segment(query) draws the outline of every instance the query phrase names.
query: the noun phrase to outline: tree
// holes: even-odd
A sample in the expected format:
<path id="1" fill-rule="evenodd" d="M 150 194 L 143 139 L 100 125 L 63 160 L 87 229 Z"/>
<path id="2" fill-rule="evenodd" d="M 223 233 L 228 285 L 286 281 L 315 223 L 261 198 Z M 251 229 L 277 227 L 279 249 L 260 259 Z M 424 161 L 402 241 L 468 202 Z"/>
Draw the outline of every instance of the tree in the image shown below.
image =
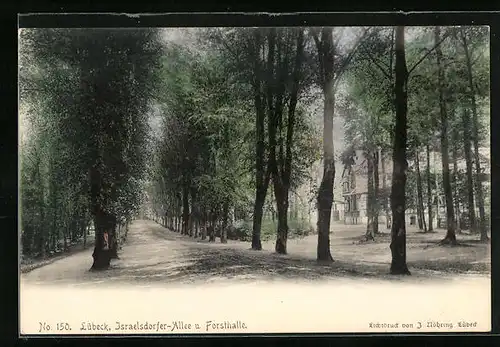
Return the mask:
<path id="1" fill-rule="evenodd" d="M 366 31 L 357 39 L 352 49 L 346 54 L 342 55 L 339 49 L 339 37 L 334 41 L 333 32 L 333 28 L 324 27 L 319 30 L 312 30 L 311 32 L 316 46 L 318 63 L 317 82 L 321 89 L 324 103 L 323 114 L 323 177 L 318 192 L 318 198 L 317 202 L 318 210 L 318 238 L 317 261 L 333 261 L 330 250 L 330 242 L 329 238 L 330 230 L 331 211 L 333 202 L 333 192 L 335 173 L 335 165 L 333 139 L 333 120 L 335 108 L 335 92 L 341 77 L 352 59 L 357 48 Z"/>
<path id="2" fill-rule="evenodd" d="M 480 177 L 481 173 L 481 170 L 479 154 L 479 131 L 478 108 L 476 102 L 476 90 L 479 89 L 475 87 L 473 77 L 473 63 L 470 56 L 471 54 L 469 47 L 470 47 L 470 36 L 476 35 L 475 39 L 484 39 L 484 29 L 480 27 L 477 33 L 469 33 L 462 27 L 459 31 L 460 38 L 462 42 L 463 51 L 464 51 L 467 70 L 468 94 L 472 111 L 472 137 L 474 148 L 474 156 L 476 179 L 477 202 L 479 209 L 480 224 L 479 227 L 481 234 L 481 240 L 486 241 L 489 239 L 487 234 L 485 213 L 484 204 L 484 195 Z M 478 54 L 481 58 L 481 53 Z"/>
<path id="3" fill-rule="evenodd" d="M 390 247 L 392 253 L 391 274 L 410 274 L 406 262 L 406 237 L 405 214 L 405 192 L 407 161 L 406 162 L 407 122 L 407 92 L 408 72 L 406 64 L 404 26 L 397 26 L 395 34 L 395 103 L 396 113 L 395 132 L 393 148 L 393 169 L 391 199 L 391 207 L 393 219 L 391 234 L 391 243 Z"/>
<path id="4" fill-rule="evenodd" d="M 73 210 L 78 211 L 86 199 L 76 199 L 82 192 L 88 198 L 96 234 L 93 269 L 102 269 L 108 267 L 111 258 L 117 256 L 116 230 L 119 219 L 118 213 L 126 210 L 122 199 L 125 195 L 134 201 L 125 205 L 135 205 L 139 196 L 138 187 L 130 184 L 130 180 L 139 179 L 144 170 L 143 161 L 146 155 L 147 114 L 155 86 L 155 73 L 161 52 L 161 45 L 156 30 L 121 30 L 87 29 L 83 34 L 82 29 L 35 29 L 25 31 L 22 36 L 23 58 L 26 62 L 21 79 L 23 101 L 31 105 L 38 116 L 47 121 L 54 136 L 54 156 L 47 170 L 58 173 L 59 162 L 72 164 L 65 176 L 71 190 L 60 200 L 67 203 L 69 197 Z M 80 218 L 80 213 L 68 212 L 65 217 L 75 220 L 60 223 L 64 237 L 71 235 L 68 231 Z M 57 196 L 65 191 L 52 184 L 51 195 L 51 205 L 56 206 Z M 47 112 L 40 113 L 36 106 L 44 103 Z M 52 213 L 54 219 L 61 217 L 62 213 Z"/>
<path id="5" fill-rule="evenodd" d="M 443 186 L 445 194 L 447 221 L 447 233 L 442 243 L 456 243 L 456 236 L 455 234 L 456 224 L 450 178 L 449 162 L 448 127 L 448 113 L 445 96 L 444 75 L 444 70 L 442 61 L 443 57 L 441 47 L 436 47 L 436 57 L 438 81 L 439 104 L 440 112 L 440 135 L 443 177 Z M 441 40 L 440 27 L 434 27 L 434 35 L 436 44 Z"/>

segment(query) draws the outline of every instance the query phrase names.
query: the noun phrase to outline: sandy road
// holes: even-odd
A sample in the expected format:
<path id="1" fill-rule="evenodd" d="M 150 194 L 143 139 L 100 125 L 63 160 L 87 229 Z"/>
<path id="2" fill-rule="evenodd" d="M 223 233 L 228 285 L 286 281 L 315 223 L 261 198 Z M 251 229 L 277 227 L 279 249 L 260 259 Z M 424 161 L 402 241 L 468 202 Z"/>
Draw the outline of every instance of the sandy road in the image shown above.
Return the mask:
<path id="1" fill-rule="evenodd" d="M 228 244 L 210 243 L 174 233 L 151 221 L 135 221 L 130 228 L 128 241 L 120 253 L 120 259 L 113 261 L 111 270 L 100 272 L 89 272 L 92 262 L 92 249 L 74 254 L 32 271 L 21 276 L 21 283 L 80 285 L 94 285 L 98 283 L 147 285 L 157 283 L 169 284 L 218 282 L 240 280 L 269 280 L 274 281 L 282 279 L 298 281 L 305 280 L 323 280 L 341 277 L 385 278 L 392 280 L 402 280 L 392 276 L 387 276 L 390 259 L 390 254 L 384 245 L 372 245 L 368 247 L 353 245 L 351 240 L 343 235 L 351 232 L 348 227 L 332 236 L 332 247 L 336 261 L 329 265 L 319 265 L 315 263 L 316 243 L 316 235 L 297 240 L 288 240 L 289 255 L 278 255 L 273 252 L 273 242 L 263 243 L 264 250 L 260 252 L 249 250 L 249 243 L 229 240 Z M 412 268 L 413 276 L 404 281 L 418 281 L 432 277 L 436 280 L 449 278 L 448 274 L 419 268 L 416 262 Z M 425 261 L 422 249 L 414 250 L 410 248 L 408 257 L 411 261 L 413 251 Z M 458 260 L 464 259 L 464 250 L 457 250 Z M 453 279 L 458 275 L 452 274 Z"/>
<path id="2" fill-rule="evenodd" d="M 434 274 L 416 269 L 411 277 L 387 276 L 388 264 L 384 259 L 353 262 L 354 256 L 340 246 L 346 240 L 331 238 L 337 250 L 335 264 L 318 266 L 314 260 L 314 237 L 289 242 L 290 255 L 282 256 L 272 253 L 272 242 L 265 243 L 263 252 L 250 251 L 248 243 L 236 242 L 210 244 L 190 239 L 169 231 L 150 221 L 136 221 L 131 226 L 127 243 L 109 271 L 90 272 L 92 250 L 78 253 L 22 275 L 20 292 L 21 328 L 24 333 L 131 333 L 286 332 L 483 331 L 490 330 L 490 278 L 485 275 Z M 165 326 L 174 319 L 199 325 L 200 329 L 171 330 L 165 329 L 157 331 L 116 330 L 112 325 L 118 323 L 153 322 L 166 321 Z M 208 321 L 244 321 L 247 327 L 234 330 L 207 328 Z M 109 325 L 109 330 L 80 330 L 84 322 L 104 322 Z M 398 328 L 369 328 L 372 322 L 390 323 L 399 322 Z M 72 331 L 53 331 L 59 321 L 68 322 Z M 453 324 L 438 328 L 426 325 L 428 320 Z M 464 320 L 476 322 L 476 327 L 462 328 L 458 323 Z M 40 331 L 42 321 L 51 326 L 51 330 Z M 411 327 L 402 328 L 403 322 L 412 323 Z M 417 322 L 424 323 L 425 327 L 419 327 Z"/>

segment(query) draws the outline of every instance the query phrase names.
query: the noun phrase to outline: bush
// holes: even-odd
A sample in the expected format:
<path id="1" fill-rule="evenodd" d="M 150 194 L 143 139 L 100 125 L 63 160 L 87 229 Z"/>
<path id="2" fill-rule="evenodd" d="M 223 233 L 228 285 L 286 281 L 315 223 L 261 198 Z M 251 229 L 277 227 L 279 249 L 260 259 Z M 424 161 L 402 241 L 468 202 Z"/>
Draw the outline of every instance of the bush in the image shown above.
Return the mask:
<path id="1" fill-rule="evenodd" d="M 250 242 L 252 238 L 252 220 L 240 220 L 235 222 L 233 226 L 228 229 L 228 239 L 244 241 Z M 314 227 L 304 220 L 290 218 L 288 222 L 289 230 L 289 239 L 300 238 L 316 233 Z M 277 227 L 277 221 L 274 221 L 270 218 L 263 218 L 261 230 L 261 241 L 267 241 L 275 238 Z"/>

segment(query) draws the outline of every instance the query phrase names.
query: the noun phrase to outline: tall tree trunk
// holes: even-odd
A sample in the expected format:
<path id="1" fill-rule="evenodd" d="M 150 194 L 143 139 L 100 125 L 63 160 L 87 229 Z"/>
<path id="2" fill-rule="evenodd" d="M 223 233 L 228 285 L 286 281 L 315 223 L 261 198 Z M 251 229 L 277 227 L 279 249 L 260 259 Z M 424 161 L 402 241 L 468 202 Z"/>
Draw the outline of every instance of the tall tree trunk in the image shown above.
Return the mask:
<path id="1" fill-rule="evenodd" d="M 407 136 L 407 87 L 408 73 L 405 54 L 405 47 L 404 26 L 397 26 L 395 36 L 395 99 L 396 117 L 394 130 L 392 187 L 391 192 L 391 207 L 393 218 L 391 233 L 391 242 L 390 247 L 392 255 L 392 261 L 390 270 L 391 274 L 410 274 L 406 262 L 406 252 L 405 199 L 406 177 L 407 162 L 406 158 Z"/>
<path id="2" fill-rule="evenodd" d="M 333 261 L 330 249 L 330 231 L 331 211 L 334 197 L 333 195 L 335 172 L 334 150 L 333 139 L 333 123 L 335 102 L 334 85 L 334 58 L 335 54 L 333 45 L 332 28 L 322 28 L 321 33 L 321 40 L 315 39 L 318 53 L 320 69 L 323 73 L 322 78 L 322 88 L 324 100 L 323 119 L 323 175 L 318 194 L 318 236 L 317 261 Z"/>
<path id="3" fill-rule="evenodd" d="M 288 194 L 285 179 L 282 175 L 284 167 L 284 161 L 283 140 L 281 135 L 282 129 L 284 88 L 283 79 L 286 75 L 286 71 L 280 58 L 282 56 L 280 40 L 275 40 L 275 29 L 271 29 L 268 40 L 269 47 L 268 72 L 268 80 L 273 82 L 273 88 L 268 88 L 268 107 L 269 117 L 268 126 L 269 148 L 269 158 L 268 163 L 273 185 L 277 208 L 278 220 L 277 237 L 275 247 L 276 252 L 282 254 L 286 254 L 286 248 L 288 229 L 287 221 L 288 207 Z M 278 67 L 277 72 L 278 78 L 274 78 L 274 58 L 275 44 L 277 44 L 277 62 Z"/>
<path id="4" fill-rule="evenodd" d="M 365 156 L 367 164 L 367 191 L 368 189 L 367 196 L 366 212 L 367 216 L 367 227 L 365 236 L 367 240 L 374 240 L 375 237 L 374 232 L 374 223 L 373 219 L 374 201 L 374 184 L 373 180 L 374 176 L 373 159 L 373 154 L 369 151 L 365 151 Z"/>
<path id="5" fill-rule="evenodd" d="M 468 111 L 465 107 L 462 111 L 463 139 L 464 145 L 464 150 L 466 165 L 466 175 L 467 197 L 467 206 L 469 222 L 469 229 L 472 234 L 478 232 L 475 210 L 474 201 L 474 187 L 472 162 L 471 139 L 470 129 L 471 127 L 471 123 Z"/>
<path id="6" fill-rule="evenodd" d="M 433 215 L 432 208 L 433 210 L 432 197 L 431 177 L 430 166 L 430 147 L 428 143 L 426 146 L 426 169 L 427 191 L 427 198 L 428 220 L 428 231 L 433 231 Z"/>
<path id="7" fill-rule="evenodd" d="M 374 177 L 373 175 L 374 187 L 373 192 L 374 196 L 373 201 L 373 231 L 375 235 L 379 233 L 379 222 L 380 204 L 379 202 L 380 198 L 379 194 L 380 190 L 379 175 L 379 162 L 380 158 L 379 154 L 379 150 L 377 149 L 374 154 L 373 171 Z"/>
<path id="8" fill-rule="evenodd" d="M 461 32 L 462 40 L 465 54 L 467 67 L 467 73 L 469 88 L 469 95 L 473 118 L 472 119 L 472 136 L 474 148 L 474 158 L 476 173 L 476 181 L 475 179 L 477 197 L 476 201 L 479 209 L 479 229 L 481 234 L 480 241 L 488 241 L 489 239 L 487 230 L 484 203 L 484 197 L 481 179 L 481 169 L 479 151 L 479 124 L 473 77 L 472 66 L 467 38 L 464 30 L 462 27 Z"/>
<path id="9" fill-rule="evenodd" d="M 448 127 L 448 117 L 445 98 L 444 71 L 442 64 L 442 55 L 441 46 L 436 46 L 436 54 L 438 73 L 438 81 L 439 103 L 441 126 L 440 135 L 442 162 L 443 180 L 443 188 L 445 197 L 447 220 L 447 233 L 442 242 L 456 244 L 456 235 L 455 233 L 456 225 L 452 192 L 450 179 L 449 158 Z M 440 40 L 440 28 L 436 26 L 434 30 L 435 41 L 436 45 Z"/>
<path id="10" fill-rule="evenodd" d="M 252 233 L 252 250 L 262 250 L 261 237 L 261 230 L 264 211 L 263 210 L 269 184 L 270 176 L 270 169 L 266 165 L 265 154 L 266 150 L 265 141 L 265 137 L 266 99 L 267 103 L 268 122 L 271 121 L 270 117 L 273 111 L 273 82 L 274 58 L 275 30 L 271 30 L 268 34 L 268 47 L 266 79 L 264 85 L 265 96 L 262 89 L 263 82 L 260 76 L 264 73 L 260 63 L 260 50 L 262 43 L 261 30 L 254 30 L 254 40 L 256 48 L 255 53 L 254 75 L 255 79 L 253 84 L 254 92 L 254 101 L 256 112 L 256 193 L 254 207 Z"/>
<path id="11" fill-rule="evenodd" d="M 417 148 L 415 152 L 416 159 L 415 164 L 416 164 L 417 192 L 417 196 L 419 224 L 419 228 L 425 232 L 427 231 L 427 227 L 425 221 L 424 208 L 423 195 L 423 191 L 421 175 L 420 170 L 419 151 Z"/>
<path id="12" fill-rule="evenodd" d="M 273 171 L 276 176 L 273 176 L 273 184 L 275 188 L 275 194 L 277 202 L 278 212 L 278 233 L 275 248 L 276 252 L 286 254 L 287 250 L 286 246 L 289 228 L 288 223 L 289 198 L 292 166 L 292 148 L 294 139 L 295 117 L 295 112 L 298 100 L 298 96 L 300 79 L 300 71 L 302 66 L 303 54 L 304 29 L 298 28 L 294 30 L 297 35 L 295 57 L 292 75 L 292 83 L 287 111 L 286 134 L 285 142 L 280 133 L 280 148 L 279 163 L 280 169 Z M 277 120 L 280 131 L 283 127 L 282 122 L 282 113 L 281 109 Z M 282 94 L 280 92 L 277 100 L 281 101 Z"/>
<path id="13" fill-rule="evenodd" d="M 458 182 L 459 178 L 458 161 L 458 151 L 457 147 L 459 142 L 459 135 L 456 127 L 454 127 L 452 131 L 452 137 L 453 141 L 452 148 L 453 172 L 453 193 L 454 209 L 456 216 L 456 232 L 461 233 L 460 198 Z"/>

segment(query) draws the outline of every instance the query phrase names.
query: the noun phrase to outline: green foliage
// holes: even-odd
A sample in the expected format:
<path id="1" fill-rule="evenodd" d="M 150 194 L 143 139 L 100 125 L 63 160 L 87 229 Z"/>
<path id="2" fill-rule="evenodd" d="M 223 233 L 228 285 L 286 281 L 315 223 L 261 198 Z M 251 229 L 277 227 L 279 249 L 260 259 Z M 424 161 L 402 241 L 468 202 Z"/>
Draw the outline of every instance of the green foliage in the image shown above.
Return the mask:
<path id="1" fill-rule="evenodd" d="M 139 204 L 141 186 L 140 181 L 147 167 L 145 163 L 149 155 L 147 142 L 149 101 L 155 96 L 157 77 L 156 72 L 162 47 L 156 30 L 66 29 L 23 29 L 20 36 L 20 103 L 24 112 L 21 116 L 28 126 L 22 152 L 21 176 L 23 180 L 21 190 L 23 205 L 21 218 L 24 232 L 29 234 L 24 239 L 24 250 L 42 255 L 55 249 L 62 236 L 65 245 L 68 237 L 73 241 L 82 237 L 93 216 L 95 205 L 120 219 L 129 219 Z M 89 173 L 92 169 L 100 172 L 100 183 L 92 182 Z"/>

